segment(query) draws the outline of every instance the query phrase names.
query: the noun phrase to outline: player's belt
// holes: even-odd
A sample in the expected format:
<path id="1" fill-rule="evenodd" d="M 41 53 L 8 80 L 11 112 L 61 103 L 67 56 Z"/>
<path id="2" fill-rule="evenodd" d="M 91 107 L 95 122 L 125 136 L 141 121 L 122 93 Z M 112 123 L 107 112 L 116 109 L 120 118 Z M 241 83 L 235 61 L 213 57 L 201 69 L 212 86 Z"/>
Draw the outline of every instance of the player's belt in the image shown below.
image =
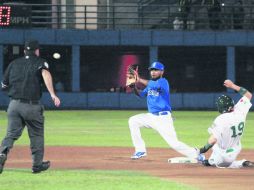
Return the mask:
<path id="1" fill-rule="evenodd" d="M 169 115 L 170 113 L 170 111 L 164 111 L 160 112 L 155 112 L 151 114 L 156 115 L 158 116 L 161 115 Z"/>
<path id="2" fill-rule="evenodd" d="M 11 100 L 15 100 L 21 103 L 32 104 L 36 105 L 40 104 L 40 101 L 36 100 L 32 100 L 20 99 L 13 99 Z"/>

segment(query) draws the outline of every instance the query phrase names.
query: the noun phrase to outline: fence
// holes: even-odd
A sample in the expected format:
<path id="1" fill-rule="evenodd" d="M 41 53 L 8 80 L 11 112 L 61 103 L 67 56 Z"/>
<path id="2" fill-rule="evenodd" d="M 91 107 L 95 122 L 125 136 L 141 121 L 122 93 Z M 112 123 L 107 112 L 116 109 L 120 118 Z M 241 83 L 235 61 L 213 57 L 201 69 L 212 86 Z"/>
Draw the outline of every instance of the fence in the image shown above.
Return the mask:
<path id="1" fill-rule="evenodd" d="M 232 6 L 221 4 L 212 6 L 206 5 L 197 5 L 181 6 L 173 4 L 163 5 L 137 4 L 130 4 L 126 5 L 122 4 L 112 6 L 100 5 L 66 5 L 44 4 L 30 4 L 13 3 L 0 6 L 0 27 L 13 27 L 52 28 L 87 29 L 97 29 L 95 30 L 104 29 L 158 29 L 181 30 L 226 30 L 235 29 L 254 30 L 254 5 L 238 5 Z"/>

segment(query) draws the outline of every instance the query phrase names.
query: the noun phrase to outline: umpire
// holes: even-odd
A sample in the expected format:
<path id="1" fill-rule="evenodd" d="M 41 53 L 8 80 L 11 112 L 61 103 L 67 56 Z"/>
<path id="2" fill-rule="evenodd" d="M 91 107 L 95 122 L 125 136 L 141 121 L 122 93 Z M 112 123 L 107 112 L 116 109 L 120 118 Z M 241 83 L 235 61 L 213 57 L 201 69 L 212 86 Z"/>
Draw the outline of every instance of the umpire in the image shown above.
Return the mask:
<path id="1" fill-rule="evenodd" d="M 11 99 L 7 110 L 8 116 L 8 126 L 7 133 L 1 144 L 0 153 L 0 173 L 2 173 L 7 156 L 15 141 L 20 137 L 25 126 L 27 126 L 27 128 L 30 140 L 30 145 L 33 163 L 32 170 L 33 173 L 39 173 L 42 171 L 47 170 L 50 166 L 50 161 L 43 162 L 44 152 L 44 114 L 43 116 L 44 108 L 42 104 L 41 106 L 40 100 L 42 93 L 42 84 L 44 82 L 56 107 L 60 106 L 60 100 L 55 94 L 52 81 L 52 77 L 49 71 L 49 66 L 46 60 L 39 57 L 40 54 L 38 41 L 34 40 L 25 41 L 24 57 L 18 58 L 11 62 L 5 71 L 3 81 L 1 82 L 2 90 L 8 91 L 8 94 Z"/>

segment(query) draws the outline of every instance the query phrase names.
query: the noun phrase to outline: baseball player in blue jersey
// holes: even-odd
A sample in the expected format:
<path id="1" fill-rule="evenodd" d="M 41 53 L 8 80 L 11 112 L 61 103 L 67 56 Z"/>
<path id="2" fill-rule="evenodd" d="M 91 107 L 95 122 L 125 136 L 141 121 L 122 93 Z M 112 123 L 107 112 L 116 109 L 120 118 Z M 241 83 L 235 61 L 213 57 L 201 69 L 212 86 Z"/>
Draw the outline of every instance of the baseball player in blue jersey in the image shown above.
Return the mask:
<path id="1" fill-rule="evenodd" d="M 176 134 L 174 127 L 173 122 L 171 115 L 170 90 L 169 84 L 167 80 L 162 77 L 164 72 L 164 65 L 159 62 L 154 62 L 149 68 L 151 80 L 146 80 L 139 77 L 137 72 L 135 73 L 137 82 L 141 83 L 147 87 L 142 90 L 137 89 L 134 85 L 134 91 L 138 96 L 147 98 L 148 113 L 144 113 L 133 116 L 129 118 L 129 126 L 133 144 L 135 148 L 135 153 L 130 157 L 133 159 L 138 159 L 147 156 L 147 153 L 145 143 L 141 136 L 140 129 L 141 127 L 151 128 L 157 131 L 168 144 L 170 146 L 178 152 L 190 158 L 198 158 L 199 154 L 198 150 L 187 145 L 179 141 Z"/>

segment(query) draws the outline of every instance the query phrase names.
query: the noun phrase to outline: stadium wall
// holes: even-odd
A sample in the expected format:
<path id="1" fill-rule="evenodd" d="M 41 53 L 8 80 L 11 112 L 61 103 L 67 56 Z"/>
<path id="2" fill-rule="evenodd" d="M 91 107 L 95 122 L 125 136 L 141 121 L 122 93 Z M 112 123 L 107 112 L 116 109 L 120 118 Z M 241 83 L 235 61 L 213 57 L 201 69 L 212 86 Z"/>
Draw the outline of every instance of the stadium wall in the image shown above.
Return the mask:
<path id="1" fill-rule="evenodd" d="M 61 100 L 61 105 L 60 109 L 146 109 L 146 99 L 142 99 L 138 97 L 133 94 L 117 93 L 67 93 L 59 92 L 58 95 Z M 173 110 L 216 110 L 215 101 L 221 93 L 175 93 L 171 94 L 171 98 L 172 106 Z M 54 107 L 53 102 L 50 101 L 51 99 L 48 93 L 43 93 L 41 101 L 45 106 L 46 108 L 53 109 Z M 0 97 L 1 99 L 0 104 L 0 108 L 5 109 L 7 108 L 9 101 L 8 96 L 2 92 L 0 92 Z M 235 101 L 239 100 L 240 96 L 235 93 L 223 93 L 230 95 Z M 252 105 L 254 102 L 252 99 Z"/>
<path id="2" fill-rule="evenodd" d="M 139 109 L 146 108 L 146 104 L 145 100 L 141 100 L 134 96 L 122 93 L 81 93 L 80 90 L 79 78 L 80 46 L 84 45 L 103 46 L 125 45 L 138 46 L 148 46 L 150 49 L 150 61 L 156 60 L 158 55 L 158 46 L 220 46 L 227 47 L 227 77 L 233 80 L 235 79 L 234 61 L 235 53 L 234 48 L 237 46 L 249 47 L 254 46 L 254 32 L 248 31 L 175 31 L 141 30 L 83 30 L 31 29 L 0 29 L 0 78 L 2 78 L 3 72 L 3 46 L 10 44 L 23 44 L 25 40 L 30 38 L 37 39 L 43 45 L 67 45 L 72 46 L 72 50 L 73 54 L 72 59 L 72 92 L 68 93 L 58 93 L 62 100 L 62 108 L 99 109 Z M 214 102 L 219 93 L 174 93 L 171 98 L 174 109 L 215 109 Z M 0 91 L 0 107 L 7 107 L 9 98 Z M 44 94 L 42 100 L 45 105 L 50 108 L 54 106 L 49 100 L 48 94 Z"/>

